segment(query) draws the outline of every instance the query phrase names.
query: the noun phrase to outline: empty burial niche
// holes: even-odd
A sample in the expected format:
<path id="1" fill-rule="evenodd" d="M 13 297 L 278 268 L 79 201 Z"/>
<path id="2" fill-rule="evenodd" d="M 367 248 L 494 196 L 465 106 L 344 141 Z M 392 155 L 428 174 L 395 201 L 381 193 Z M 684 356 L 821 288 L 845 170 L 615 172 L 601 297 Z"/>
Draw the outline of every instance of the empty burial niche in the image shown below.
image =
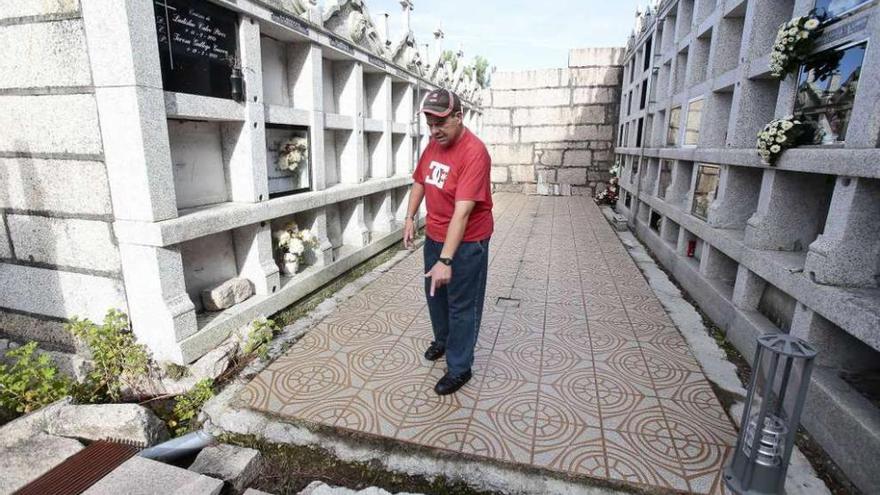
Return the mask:
<path id="1" fill-rule="evenodd" d="M 680 0 L 678 3 L 677 16 L 678 18 L 676 28 L 676 41 L 682 40 L 691 30 L 691 26 L 693 22 L 694 6 L 694 0 Z"/>
<path id="2" fill-rule="evenodd" d="M 766 283 L 758 304 L 757 311 L 765 317 L 778 328 L 785 333 L 790 332 L 796 304 L 796 300 L 786 293 L 768 282 Z"/>
<path id="3" fill-rule="evenodd" d="M 650 209 L 647 203 L 643 201 L 639 201 L 638 220 L 642 223 L 647 225 L 649 221 Z"/>
<path id="4" fill-rule="evenodd" d="M 383 138 L 383 133 L 379 132 L 366 132 L 364 141 L 367 163 L 366 177 L 373 178 L 383 178 L 389 175 L 387 169 L 388 164 L 386 151 Z"/>
<path id="5" fill-rule="evenodd" d="M 669 245 L 675 247 L 676 243 L 677 243 L 680 231 L 680 225 L 669 218 L 667 218 L 662 222 L 661 229 L 661 236 L 664 241 Z"/>
<path id="6" fill-rule="evenodd" d="M 628 191 L 624 191 L 624 204 L 625 208 L 629 209 L 631 208 L 632 196 Z"/>
<path id="7" fill-rule="evenodd" d="M 743 2 L 719 21 L 717 29 L 719 33 L 714 38 L 713 69 L 714 76 L 720 75 L 735 68 L 738 64 L 742 40 L 745 16 L 745 12 L 747 3 Z"/>
<path id="8" fill-rule="evenodd" d="M 686 83 L 687 67 L 689 55 L 689 48 L 685 46 L 676 56 L 674 71 L 673 90 L 673 95 L 676 95 L 682 92 L 685 88 Z"/>
<path id="9" fill-rule="evenodd" d="M 260 41 L 262 68 L 263 96 L 264 102 L 268 104 L 288 106 L 304 109 L 312 108 L 313 104 L 311 100 L 311 81 L 309 65 L 309 43 L 290 43 L 277 40 L 267 36 L 261 36 Z"/>
<path id="10" fill-rule="evenodd" d="M 356 116 L 356 105 L 355 62 L 344 60 L 334 60 L 323 58 L 323 67 L 324 109 L 325 113 Z M 325 57 L 329 54 L 325 52 Z"/>
<path id="11" fill-rule="evenodd" d="M 728 298 L 732 295 L 733 288 L 735 283 L 738 266 L 737 262 L 712 246 L 707 244 L 706 249 L 709 256 L 704 264 L 703 271 L 703 275 L 707 278 L 720 281 L 723 285 L 729 289 Z"/>
<path id="12" fill-rule="evenodd" d="M 686 229 L 681 228 L 680 231 L 678 250 L 679 254 L 689 258 L 698 267 L 700 252 L 701 248 L 698 244 L 702 241 L 695 235 Z"/>
<path id="13" fill-rule="evenodd" d="M 379 120 L 385 120 L 387 116 L 386 106 L 387 104 L 387 98 L 384 90 L 385 86 L 385 73 L 369 73 L 365 72 L 363 88 L 364 92 L 364 107 L 365 113 L 364 117 Z"/>
<path id="14" fill-rule="evenodd" d="M 707 70 L 709 59 L 710 46 L 712 42 L 713 30 L 709 29 L 694 40 L 688 61 L 691 65 L 688 85 L 691 86 L 698 84 L 706 80 L 707 76 Z"/>
<path id="15" fill-rule="evenodd" d="M 230 157 L 228 151 L 234 146 L 224 146 L 224 140 L 234 144 L 238 139 L 243 125 L 239 122 L 226 123 L 168 119 L 169 140 L 176 198 L 178 210 L 229 201 L 229 186 L 227 180 L 227 173 Z"/>
<path id="16" fill-rule="evenodd" d="M 411 122 L 413 115 L 412 100 L 407 98 L 408 88 L 408 84 L 403 82 L 392 82 L 392 103 L 393 121 L 400 123 L 407 123 Z"/>
<path id="17" fill-rule="evenodd" d="M 195 306 L 197 312 L 203 312 L 204 308 L 201 298 L 201 291 L 212 288 L 238 275 L 236 252 L 232 231 L 226 231 L 184 242 L 179 245 L 183 267 L 186 292 Z"/>
<path id="18" fill-rule="evenodd" d="M 649 227 L 656 232 L 659 233 L 663 219 L 662 215 L 656 211 L 652 210 L 651 209 Z"/>
<path id="19" fill-rule="evenodd" d="M 672 175 L 672 161 L 667 159 L 660 159 L 656 196 L 661 199 L 665 199 L 667 191 L 667 189 L 671 183 Z"/>

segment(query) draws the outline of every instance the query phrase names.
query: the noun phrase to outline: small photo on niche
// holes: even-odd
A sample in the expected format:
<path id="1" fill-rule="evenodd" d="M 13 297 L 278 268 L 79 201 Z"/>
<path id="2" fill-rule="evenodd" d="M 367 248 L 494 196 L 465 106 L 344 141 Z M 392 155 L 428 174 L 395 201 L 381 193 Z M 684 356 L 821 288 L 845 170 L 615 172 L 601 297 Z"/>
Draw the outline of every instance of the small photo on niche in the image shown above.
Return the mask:
<path id="1" fill-rule="evenodd" d="M 268 186 L 270 197 L 276 197 L 291 194 L 306 192 L 311 190 L 311 149 L 308 128 L 306 127 L 268 124 L 266 128 L 266 146 Z"/>

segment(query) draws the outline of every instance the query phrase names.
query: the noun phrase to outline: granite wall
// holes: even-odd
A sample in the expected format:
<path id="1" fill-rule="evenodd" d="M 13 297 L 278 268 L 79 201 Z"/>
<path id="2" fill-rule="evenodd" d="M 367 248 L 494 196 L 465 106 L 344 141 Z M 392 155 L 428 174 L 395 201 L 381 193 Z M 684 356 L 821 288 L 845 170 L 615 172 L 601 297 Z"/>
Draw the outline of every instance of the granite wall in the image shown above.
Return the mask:
<path id="1" fill-rule="evenodd" d="M 0 333 L 19 339 L 39 339 L 49 347 L 70 348 L 74 342 L 61 326 L 64 320 L 76 315 L 100 320 L 110 306 L 126 310 L 119 253 L 112 226 L 113 214 L 84 22 L 79 2 L 72 0 L 8 3 L 0 11 L 0 39 L 8 49 L 0 61 L 0 137 Z"/>
<path id="2" fill-rule="evenodd" d="M 613 160 L 613 147 L 616 135 L 624 48 L 590 48 L 571 50 L 567 68 L 497 73 L 493 76 L 489 98 L 484 102 L 485 110 L 481 136 L 488 146 L 493 161 L 492 178 L 495 190 L 545 194 L 593 194 L 595 190 L 604 188 Z"/>

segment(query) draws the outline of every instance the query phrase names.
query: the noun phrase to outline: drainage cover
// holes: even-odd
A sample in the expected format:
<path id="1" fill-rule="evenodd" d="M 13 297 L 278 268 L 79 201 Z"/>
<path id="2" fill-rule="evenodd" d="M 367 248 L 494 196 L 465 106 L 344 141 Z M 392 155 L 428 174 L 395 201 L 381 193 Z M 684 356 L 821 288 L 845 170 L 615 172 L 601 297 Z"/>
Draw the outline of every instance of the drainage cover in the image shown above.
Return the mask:
<path id="1" fill-rule="evenodd" d="M 520 305 L 520 299 L 511 298 L 503 297 L 499 297 L 496 302 L 496 306 L 500 307 L 511 308 L 518 308 Z"/>

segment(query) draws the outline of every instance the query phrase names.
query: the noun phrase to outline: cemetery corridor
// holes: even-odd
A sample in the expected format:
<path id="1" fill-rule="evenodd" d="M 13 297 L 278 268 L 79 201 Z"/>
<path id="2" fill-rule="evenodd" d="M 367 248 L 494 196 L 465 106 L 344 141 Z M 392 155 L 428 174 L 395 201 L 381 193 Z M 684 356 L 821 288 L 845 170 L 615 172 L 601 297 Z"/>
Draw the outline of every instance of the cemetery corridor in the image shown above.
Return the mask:
<path id="1" fill-rule="evenodd" d="M 550 197 L 496 193 L 496 231 L 492 239 L 487 297 L 472 380 L 455 395 L 440 397 L 432 389 L 445 370 L 445 361 L 429 362 L 422 355 L 432 336 L 424 294 L 421 250 L 413 253 L 309 331 L 287 353 L 261 372 L 239 395 L 241 405 L 309 427 L 317 425 L 413 444 L 426 448 L 535 468 L 577 477 L 608 479 L 632 484 L 701 493 L 722 493 L 721 468 L 737 434 L 687 345 L 597 206 L 587 197 Z"/>

